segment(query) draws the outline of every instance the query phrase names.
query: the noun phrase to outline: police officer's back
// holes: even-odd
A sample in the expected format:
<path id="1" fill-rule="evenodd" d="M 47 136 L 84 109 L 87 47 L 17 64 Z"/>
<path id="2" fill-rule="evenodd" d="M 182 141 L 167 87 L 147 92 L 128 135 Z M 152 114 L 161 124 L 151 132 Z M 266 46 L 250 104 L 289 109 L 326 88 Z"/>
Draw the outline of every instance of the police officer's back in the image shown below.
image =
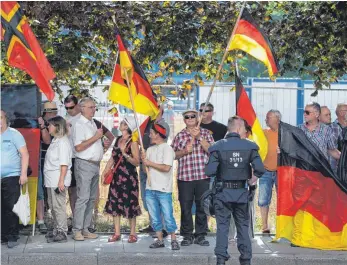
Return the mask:
<path id="1" fill-rule="evenodd" d="M 236 116 L 228 119 L 228 133 L 225 139 L 220 140 L 209 148 L 210 158 L 205 170 L 207 176 L 216 176 L 216 183 L 217 193 L 214 200 L 215 213 L 217 224 L 217 238 L 215 252 L 217 259 L 217 264 L 224 264 L 230 257 L 227 252 L 228 244 L 228 234 L 231 214 L 233 214 L 237 230 L 237 243 L 240 254 L 240 265 L 246 265 L 251 264 L 250 262 L 252 255 L 251 243 L 248 231 L 249 227 L 248 194 L 249 196 L 248 186 L 248 182 L 254 183 L 258 177 L 262 176 L 265 171 L 263 164 L 258 153 L 258 146 L 254 143 L 245 139 L 241 139 L 239 135 L 245 133 L 245 126 L 242 118 Z M 252 167 L 254 176 L 252 178 Z"/>

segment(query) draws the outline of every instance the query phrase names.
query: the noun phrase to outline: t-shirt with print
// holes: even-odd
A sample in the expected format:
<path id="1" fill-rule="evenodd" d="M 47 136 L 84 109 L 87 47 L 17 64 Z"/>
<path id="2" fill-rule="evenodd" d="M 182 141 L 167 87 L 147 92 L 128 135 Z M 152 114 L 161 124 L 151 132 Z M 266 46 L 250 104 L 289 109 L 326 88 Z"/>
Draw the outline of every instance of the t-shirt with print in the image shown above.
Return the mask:
<path id="1" fill-rule="evenodd" d="M 170 172 L 162 172 L 149 166 L 150 183 L 149 186 L 147 183 L 146 189 L 159 191 L 162 192 L 171 193 L 173 189 L 173 163 L 175 154 L 171 146 L 166 143 L 160 143 L 162 144 L 152 146 L 147 149 L 146 156 L 148 160 L 157 164 L 162 164 L 171 166 Z"/>
<path id="2" fill-rule="evenodd" d="M 1 135 L 1 178 L 16 176 L 21 176 L 21 157 L 19 151 L 20 148 L 27 146 L 25 140 L 21 133 L 17 130 L 9 127 Z"/>
<path id="3" fill-rule="evenodd" d="M 227 126 L 223 124 L 213 120 L 211 123 L 207 124 L 201 123 L 200 126 L 201 127 L 205 129 L 209 130 L 215 142 L 216 142 L 224 138 L 227 132 Z"/>

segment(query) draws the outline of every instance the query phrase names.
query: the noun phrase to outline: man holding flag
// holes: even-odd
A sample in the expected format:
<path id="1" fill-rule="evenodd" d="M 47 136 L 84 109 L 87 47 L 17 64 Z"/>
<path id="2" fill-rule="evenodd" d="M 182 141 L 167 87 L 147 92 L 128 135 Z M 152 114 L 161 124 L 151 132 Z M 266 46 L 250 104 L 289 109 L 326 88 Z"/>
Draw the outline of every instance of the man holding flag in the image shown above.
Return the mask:
<path id="1" fill-rule="evenodd" d="M 279 130 L 279 146 L 280 150 L 278 168 L 278 195 L 277 216 L 276 237 L 289 239 L 293 246 L 297 246 L 327 250 L 347 250 L 347 213 L 346 209 L 347 201 L 347 188 L 346 169 L 344 163 L 339 163 L 339 175 L 335 174 L 329 163 L 327 155 L 329 149 L 334 151 L 332 143 L 328 143 L 333 134 L 325 133 L 327 127 L 316 122 L 320 109 L 318 103 L 309 103 L 305 109 L 305 119 L 304 130 L 281 122 Z M 309 128 L 315 123 L 315 130 L 309 131 Z"/>

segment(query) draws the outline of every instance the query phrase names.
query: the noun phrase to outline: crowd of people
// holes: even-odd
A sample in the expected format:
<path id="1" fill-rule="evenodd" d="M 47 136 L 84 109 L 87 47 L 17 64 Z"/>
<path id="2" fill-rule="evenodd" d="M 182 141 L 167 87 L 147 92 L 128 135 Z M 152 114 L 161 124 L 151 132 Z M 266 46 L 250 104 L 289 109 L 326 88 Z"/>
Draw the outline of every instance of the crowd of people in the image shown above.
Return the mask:
<path id="1" fill-rule="evenodd" d="M 165 248 L 164 237 L 171 235 L 171 250 L 177 250 L 181 247 L 197 244 L 201 246 L 210 246 L 206 237 L 208 230 L 208 218 L 204 210 L 201 197 L 213 184 L 215 174 L 207 174 L 205 165 L 209 162 L 211 148 L 222 139 L 235 136 L 243 139 L 252 133 L 250 126 L 244 121 L 240 123 L 234 119 L 229 120 L 228 126 L 213 120 L 214 106 L 210 103 L 201 105 L 198 111 L 190 109 L 182 112 L 185 128 L 173 136 L 173 121 L 165 121 L 162 108 L 160 114 L 143 135 L 144 150 L 139 147 L 139 143 L 131 137 L 136 129 L 135 117 L 126 115 L 120 123 L 121 136 L 116 137 L 99 121 L 94 118 L 96 107 L 95 101 L 88 97 L 78 100 L 74 95 L 70 95 L 63 100 L 68 115 L 64 118 L 57 115 L 57 105 L 53 102 L 45 103 L 42 116 L 38 120 L 41 132 L 41 172 L 38 183 L 37 212 L 37 221 L 40 232 L 46 233 L 47 242 L 67 242 L 67 233 L 73 233 L 73 239 L 77 241 L 97 238 L 93 218 L 98 204 L 99 190 L 99 177 L 103 182 L 111 171 L 113 175 L 104 211 L 113 217 L 114 227 L 114 234 L 109 238 L 109 242 L 119 241 L 122 237 L 120 227 L 121 217 L 129 219 L 130 227 L 129 243 L 137 242 L 136 227 L 136 218 L 143 213 L 138 199 L 141 194 L 143 205 L 143 210 L 148 211 L 150 225 L 141 232 L 155 232 L 157 238 L 149 248 Z M 27 181 L 27 172 L 29 155 L 23 136 L 15 129 L 9 127 L 9 120 L 2 109 L 1 114 L 1 193 L 2 225 L 1 240 L 11 248 L 18 244 L 18 218 L 11 210 L 18 199 L 20 187 Z M 305 122 L 299 126 L 304 132 L 318 147 L 330 162 L 332 169 L 336 171 L 343 137 L 347 127 L 347 103 L 337 104 L 336 111 L 337 119 L 332 123 L 329 108 L 313 102 L 306 105 L 304 112 Z M 263 235 L 271 233 L 268 223 L 269 206 L 271 202 L 273 186 L 277 187 L 278 130 L 282 114 L 277 110 L 270 110 L 266 116 L 267 127 L 264 131 L 268 144 L 268 152 L 264 162 L 264 174 L 260 169 L 252 171 L 259 179 L 259 195 L 258 204 L 260 208 Z M 173 213 L 173 170 L 174 160 L 178 160 L 177 177 L 178 196 L 181 212 L 180 234 L 184 239 L 179 243 L 176 237 L 177 226 Z M 53 230 L 47 232 L 44 220 L 45 199 L 53 217 Z M 112 155 L 101 175 L 100 164 L 104 154 L 114 141 Z M 66 203 L 68 194 L 73 220 L 72 225 L 68 226 Z M 171 146 L 166 142 L 171 135 L 172 139 Z M 235 232 L 230 232 L 229 239 L 235 237 Z M 235 231 L 233 221 L 229 231 Z M 216 254 L 221 250 L 216 247 Z M 202 122 L 198 127 L 200 117 Z"/>

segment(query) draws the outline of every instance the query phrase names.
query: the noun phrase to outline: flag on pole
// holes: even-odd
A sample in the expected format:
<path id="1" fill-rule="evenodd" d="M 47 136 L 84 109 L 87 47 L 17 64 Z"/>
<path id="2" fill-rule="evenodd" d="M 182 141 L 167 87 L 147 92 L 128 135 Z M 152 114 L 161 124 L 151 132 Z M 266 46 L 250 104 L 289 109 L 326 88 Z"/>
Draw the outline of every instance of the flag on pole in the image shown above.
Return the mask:
<path id="1" fill-rule="evenodd" d="M 149 132 L 149 130 L 151 126 L 151 118 L 149 117 L 143 121 L 139 127 L 142 138 L 142 140 L 145 133 L 145 132 Z M 132 136 L 132 140 L 133 142 L 137 142 L 139 138 L 139 134 L 137 129 L 133 132 Z"/>
<path id="2" fill-rule="evenodd" d="M 242 118 L 246 120 L 252 129 L 252 136 L 249 137 L 256 142 L 259 147 L 259 154 L 262 160 L 264 161 L 266 157 L 268 149 L 268 143 L 260 123 L 257 117 L 250 100 L 245 90 L 239 77 L 235 75 L 236 81 L 235 79 L 236 93 L 236 114 Z"/>
<path id="3" fill-rule="evenodd" d="M 109 99 L 115 103 L 126 107 L 133 110 L 126 81 L 125 73 L 122 69 L 127 71 L 129 80 L 131 80 L 130 85 L 130 93 L 132 93 L 137 112 L 151 117 L 152 120 L 155 119 L 159 112 L 159 108 L 156 99 L 156 95 L 152 89 L 142 69 L 132 57 L 125 47 L 125 46 L 120 36 L 118 31 L 116 32 L 120 55 L 116 63 L 109 93 Z"/>
<path id="4" fill-rule="evenodd" d="M 54 91 L 51 86 L 50 81 L 56 77 L 56 76 L 40 46 L 40 45 L 30 27 L 26 18 L 23 14 L 18 3 L 14 1 L 2 1 L 1 6 L 1 39 L 4 43 L 6 48 L 6 53 L 9 65 L 20 69 L 28 73 L 32 78 L 40 89 L 51 102 L 54 98 Z"/>
<path id="5" fill-rule="evenodd" d="M 296 245 L 303 247 L 313 248 L 325 250 L 347 250 L 347 179 L 344 180 L 335 174 L 326 158 L 316 145 L 309 140 L 301 129 L 281 122 L 279 130 L 279 144 L 281 151 L 279 155 L 278 174 L 278 192 L 277 215 L 276 238 L 286 238 Z"/>
<path id="6" fill-rule="evenodd" d="M 244 51 L 265 64 L 268 70 L 270 77 L 277 73 L 279 69 L 279 67 L 274 51 L 270 42 L 264 31 L 260 28 L 246 9 L 244 9 L 239 21 L 235 26 L 234 35 L 233 33 L 232 39 L 228 48 L 229 51 L 238 49 Z"/>
<path id="7" fill-rule="evenodd" d="M 127 73 L 129 80 L 132 80 L 134 69 L 134 67 L 132 63 L 132 59 L 130 54 L 123 42 L 118 29 L 116 27 L 116 36 L 119 50 L 120 64 L 122 69 L 121 70 L 121 75 L 124 80 L 126 80 L 126 76 L 124 71 L 127 71 Z"/>

